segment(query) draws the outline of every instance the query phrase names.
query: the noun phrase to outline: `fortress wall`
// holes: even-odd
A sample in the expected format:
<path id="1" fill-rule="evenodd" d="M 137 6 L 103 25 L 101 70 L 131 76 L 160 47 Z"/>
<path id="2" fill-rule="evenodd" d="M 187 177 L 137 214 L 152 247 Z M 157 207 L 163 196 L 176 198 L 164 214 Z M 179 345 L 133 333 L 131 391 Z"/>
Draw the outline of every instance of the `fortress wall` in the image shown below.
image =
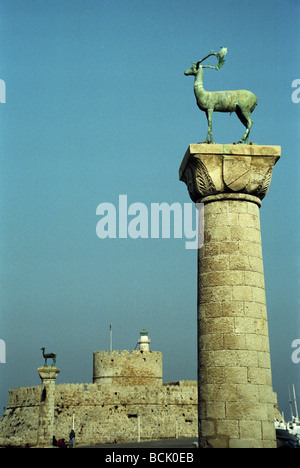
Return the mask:
<path id="1" fill-rule="evenodd" d="M 7 409 L 11 408 L 26 407 L 39 406 L 40 400 L 40 394 L 41 386 L 34 386 L 32 387 L 22 387 L 9 390 Z"/>
<path id="2" fill-rule="evenodd" d="M 85 444 L 102 443 L 108 443 L 132 440 L 137 440 L 138 432 L 138 414 L 140 418 L 141 439 L 145 439 L 175 437 L 177 424 L 179 435 L 184 436 L 197 436 L 197 386 L 196 385 L 184 386 L 137 386 L 133 387 L 120 385 L 103 385 L 91 384 L 75 386 L 57 385 L 56 392 L 56 426 L 57 436 L 61 437 L 70 430 L 74 410 L 75 424 L 75 430 L 78 442 Z"/>
<path id="3" fill-rule="evenodd" d="M 55 438 L 68 438 L 74 415 L 77 443 L 83 444 L 110 443 L 124 441 L 137 440 L 138 434 L 138 415 L 140 420 L 140 431 L 141 439 L 150 439 L 175 437 L 176 432 L 181 436 L 197 438 L 197 382 L 178 382 L 156 386 L 139 386 L 84 384 L 60 384 L 55 386 Z M 21 388 L 10 390 L 7 410 L 0 423 L 0 444 L 7 443 L 14 445 L 36 444 L 41 386 L 37 387 Z"/>
<path id="4" fill-rule="evenodd" d="M 24 445 L 27 443 L 31 445 L 35 445 L 37 441 L 37 432 L 41 389 L 40 385 L 35 387 L 23 387 L 9 390 L 8 402 L 6 411 L 0 422 L 0 443 L 7 444 L 14 446 Z"/>

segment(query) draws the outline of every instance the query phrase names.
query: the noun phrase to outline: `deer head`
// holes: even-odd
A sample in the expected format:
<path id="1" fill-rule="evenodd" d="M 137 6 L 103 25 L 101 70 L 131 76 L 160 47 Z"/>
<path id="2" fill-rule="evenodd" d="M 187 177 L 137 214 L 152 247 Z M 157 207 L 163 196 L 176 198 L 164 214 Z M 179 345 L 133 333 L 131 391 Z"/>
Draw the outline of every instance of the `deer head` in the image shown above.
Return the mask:
<path id="1" fill-rule="evenodd" d="M 212 51 L 207 55 L 203 58 L 197 62 L 192 62 L 192 67 L 183 73 L 187 76 L 190 75 L 195 75 L 199 72 L 199 67 L 204 68 L 209 68 L 217 70 L 221 68 L 224 65 L 225 61 L 224 57 L 227 53 L 228 49 L 226 47 L 222 47 L 219 52 L 215 53 Z M 218 63 L 216 66 L 204 65 L 199 65 L 210 56 L 216 56 L 218 59 Z"/>

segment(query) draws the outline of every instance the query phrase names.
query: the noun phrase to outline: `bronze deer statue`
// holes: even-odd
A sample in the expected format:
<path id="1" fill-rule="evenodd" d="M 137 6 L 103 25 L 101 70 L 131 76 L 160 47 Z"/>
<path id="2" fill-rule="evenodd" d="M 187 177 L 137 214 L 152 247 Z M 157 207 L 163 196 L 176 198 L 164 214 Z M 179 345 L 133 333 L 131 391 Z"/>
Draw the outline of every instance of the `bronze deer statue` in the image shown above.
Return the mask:
<path id="1" fill-rule="evenodd" d="M 44 366 L 47 367 L 47 359 L 52 359 L 52 362 L 51 367 L 54 367 L 56 363 L 56 354 L 54 353 L 45 354 L 45 347 L 41 348 L 41 351 L 42 349 L 44 360 L 45 358 Z"/>
<path id="2" fill-rule="evenodd" d="M 224 56 L 227 52 L 227 48 L 223 47 L 218 53 L 211 52 L 198 62 L 193 62 L 191 68 L 183 73 L 187 76 L 191 75 L 195 76 L 194 87 L 194 92 L 199 109 L 206 113 L 208 124 L 208 131 L 206 139 L 204 143 L 213 143 L 212 128 L 212 115 L 214 111 L 221 112 L 235 112 L 240 120 L 246 128 L 246 131 L 238 143 L 248 143 L 248 139 L 253 120 L 251 119 L 251 115 L 257 104 L 257 98 L 252 92 L 245 90 L 222 91 L 210 92 L 205 90 L 203 86 L 203 68 L 209 68 L 217 70 L 223 66 L 225 61 Z M 218 59 L 218 63 L 216 66 L 204 65 L 199 65 L 210 56 L 216 56 Z"/>

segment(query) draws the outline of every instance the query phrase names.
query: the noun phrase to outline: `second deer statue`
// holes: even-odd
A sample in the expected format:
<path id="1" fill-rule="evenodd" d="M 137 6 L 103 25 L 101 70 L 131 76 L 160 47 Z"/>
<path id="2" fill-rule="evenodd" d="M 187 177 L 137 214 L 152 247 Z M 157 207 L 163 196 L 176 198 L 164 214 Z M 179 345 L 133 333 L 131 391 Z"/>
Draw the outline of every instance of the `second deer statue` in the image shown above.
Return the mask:
<path id="1" fill-rule="evenodd" d="M 45 347 L 42 347 L 41 350 L 42 350 L 44 359 L 45 359 L 44 366 L 47 367 L 47 359 L 52 359 L 52 363 L 51 367 L 54 367 L 56 363 L 56 355 L 55 353 L 51 353 L 45 354 Z"/>
<path id="2" fill-rule="evenodd" d="M 257 98 L 252 92 L 245 90 L 223 91 L 209 92 L 203 89 L 203 68 L 209 68 L 217 70 L 221 68 L 225 61 L 224 56 L 227 52 L 227 48 L 223 47 L 218 53 L 211 52 L 199 61 L 193 63 L 191 68 L 184 72 L 185 75 L 191 75 L 195 76 L 194 87 L 194 91 L 198 107 L 206 113 L 208 125 L 208 131 L 206 139 L 204 143 L 213 143 L 212 128 L 212 115 L 214 111 L 221 112 L 235 112 L 240 120 L 246 128 L 246 130 L 244 134 L 238 142 L 239 143 L 248 143 L 248 139 L 253 120 L 251 119 L 251 115 L 257 104 Z M 200 65 L 204 60 L 213 55 L 218 58 L 218 63 L 216 66 L 204 65 Z"/>

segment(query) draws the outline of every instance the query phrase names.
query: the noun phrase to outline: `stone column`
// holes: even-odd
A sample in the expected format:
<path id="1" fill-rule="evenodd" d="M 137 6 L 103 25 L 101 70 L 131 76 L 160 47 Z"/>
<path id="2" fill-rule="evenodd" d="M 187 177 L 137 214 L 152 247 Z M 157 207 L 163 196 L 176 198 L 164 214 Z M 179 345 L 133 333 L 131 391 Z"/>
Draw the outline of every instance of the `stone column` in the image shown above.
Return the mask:
<path id="1" fill-rule="evenodd" d="M 180 179 L 186 183 L 192 200 L 204 204 L 204 243 L 198 250 L 198 394 L 199 416 L 199 443 L 200 447 L 231 448 L 276 448 L 270 356 L 261 241 L 259 210 L 261 203 L 269 188 L 274 165 L 280 157 L 280 146 L 198 144 L 189 146 L 180 168 Z"/>
<path id="2" fill-rule="evenodd" d="M 40 377 L 42 381 L 41 388 L 40 404 L 39 415 L 38 430 L 37 443 L 38 446 L 47 446 L 52 445 L 52 440 L 54 433 L 54 416 L 55 394 L 55 381 L 57 377 L 60 372 L 60 369 L 55 367 L 41 367 L 37 369 Z"/>

